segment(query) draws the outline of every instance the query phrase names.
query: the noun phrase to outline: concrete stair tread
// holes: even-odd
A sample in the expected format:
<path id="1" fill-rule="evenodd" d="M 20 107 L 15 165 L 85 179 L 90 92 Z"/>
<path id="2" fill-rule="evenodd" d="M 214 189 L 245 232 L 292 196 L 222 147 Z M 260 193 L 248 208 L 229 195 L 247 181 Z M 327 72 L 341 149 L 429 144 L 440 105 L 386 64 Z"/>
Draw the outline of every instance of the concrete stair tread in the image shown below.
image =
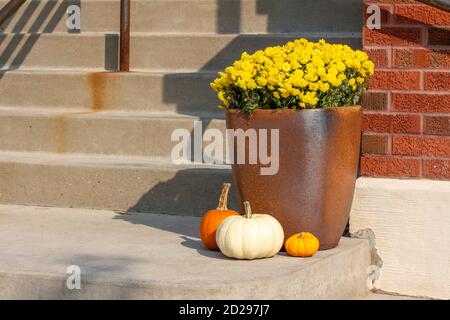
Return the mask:
<path id="1" fill-rule="evenodd" d="M 316 299 L 327 298 L 338 299 L 359 298 L 367 296 L 366 279 L 366 269 L 370 260 L 369 241 L 343 238 L 337 248 L 320 252 L 315 256 L 307 259 L 288 257 L 283 252 L 271 259 L 244 261 L 225 258 L 220 252 L 212 252 L 204 248 L 198 238 L 198 218 L 133 213 L 122 215 L 107 211 L 0 205 L 0 249 L 2 256 L 0 263 L 0 298 L 37 298 L 136 299 Z M 78 265 L 81 269 L 81 290 L 66 290 L 66 268 L 71 265 Z"/>
<path id="2" fill-rule="evenodd" d="M 143 112 L 177 112 L 185 114 L 212 113 L 217 114 L 221 113 L 216 107 L 219 103 L 215 93 L 210 88 L 209 84 L 216 77 L 218 73 L 206 71 L 180 70 L 176 72 L 168 70 L 161 70 L 122 72 L 115 72 L 97 71 L 90 69 L 36 69 L 22 68 L 20 69 L 6 69 L 0 70 L 0 106 L 12 106 L 32 109 L 37 108 L 73 109 L 80 111 L 100 110 L 111 111 L 117 110 Z"/>
<path id="3" fill-rule="evenodd" d="M 354 31 L 335 31 L 301 32 L 303 31 L 295 32 L 273 32 L 263 33 L 257 32 L 235 33 L 230 33 L 222 34 L 214 32 L 192 32 L 174 31 L 170 32 L 162 31 L 131 31 L 130 33 L 132 37 L 177 37 L 181 36 L 186 37 L 221 37 L 225 38 L 246 37 L 246 36 L 251 37 L 257 36 L 262 38 L 283 37 L 289 38 L 296 37 L 315 38 L 319 37 L 342 38 L 362 38 L 362 32 Z M 0 29 L 0 35 L 15 36 L 30 36 L 28 35 L 49 37 L 53 36 L 94 37 L 104 36 L 106 32 L 96 31 L 88 31 L 80 33 L 73 33 L 71 34 L 65 31 L 47 33 L 49 32 L 15 32 L 1 31 Z M 119 34 L 117 31 L 110 34 Z"/>
<path id="4" fill-rule="evenodd" d="M 337 30 L 345 30 L 352 31 L 359 30 L 362 22 L 360 15 L 362 5 L 360 0 L 343 0 L 339 1 L 319 0 L 285 0 L 280 6 L 278 0 L 233 0 L 229 1 L 215 0 L 163 0 L 157 1 L 133 0 L 131 7 L 131 30 L 140 31 L 158 31 L 175 32 L 179 31 L 200 32 L 206 31 L 219 33 L 244 32 L 290 32 L 300 30 L 306 31 Z M 17 30 L 29 31 L 62 32 L 67 31 L 65 20 L 67 7 L 75 2 L 62 0 L 52 1 L 27 1 L 12 20 L 4 26 L 6 31 Z M 81 28 L 83 32 L 90 31 L 117 31 L 119 27 L 118 15 L 119 11 L 119 0 L 109 1 L 97 1 L 81 0 L 76 2 L 81 4 L 82 18 Z M 28 22 L 21 21 L 20 17 L 26 12 L 30 18 Z M 7 0 L 0 0 L 1 7 Z M 323 19 L 316 19 L 319 15 Z"/>
<path id="5" fill-rule="evenodd" d="M 0 162 L 8 162 L 34 164 L 38 164 L 66 166 L 81 166 L 114 168 L 115 167 L 126 168 L 155 169 L 171 171 L 175 172 L 181 170 L 198 169 L 229 170 L 231 166 L 227 165 L 201 163 L 173 164 L 170 160 L 162 158 L 150 157 L 115 156 L 92 154 L 60 154 L 54 153 L 32 152 L 0 151 Z"/>
<path id="6" fill-rule="evenodd" d="M 75 108 L 41 108 L 43 107 L 29 109 L 12 106 L 0 106 L 0 117 L 9 116 L 36 117 L 52 117 L 63 116 L 66 118 L 91 119 L 112 119 L 135 120 L 152 121 L 150 120 L 167 121 L 192 121 L 206 119 L 211 120 L 220 121 L 225 119 L 224 113 L 214 113 L 200 112 L 188 114 L 184 114 L 173 112 L 156 112 L 136 111 L 116 110 L 94 111 L 81 111 Z"/>
<path id="7" fill-rule="evenodd" d="M 185 75 L 213 76 L 217 76 L 218 72 L 211 70 L 198 70 L 194 69 L 176 70 L 165 69 L 139 70 L 133 70 L 126 72 L 107 70 L 100 71 L 96 69 L 76 68 L 28 68 L 24 67 L 22 68 L 0 68 L 0 74 L 39 74 L 49 75 L 53 74 L 72 75 L 86 75 L 94 73 L 99 74 L 109 74 L 122 77 L 132 77 L 137 75 L 142 76 L 159 76 L 176 75 L 180 76 Z"/>
<path id="8" fill-rule="evenodd" d="M 303 32 L 292 34 L 211 34 L 179 33 L 175 34 L 157 33 L 137 33 L 132 35 L 130 41 L 130 70 L 220 70 L 231 63 L 241 55 L 242 51 L 253 52 L 266 47 L 285 43 L 300 37 L 307 37 L 314 41 L 324 38 L 333 43 L 345 43 L 355 48 L 361 48 L 361 40 L 360 33 L 348 32 Z M 117 70 L 117 61 L 118 35 L 109 33 L 54 34 L 45 33 L 41 34 L 0 34 L 0 51 L 7 51 L 2 57 L 3 68 L 46 68 L 55 69 L 74 68 L 98 70 L 104 69 L 111 70 Z M 197 48 L 204 48 L 200 52 Z"/>
<path id="9" fill-rule="evenodd" d="M 115 154 L 110 156 L 102 155 L 64 153 L 22 152 L 0 151 L 0 204 L 20 204 L 65 207 L 76 207 L 125 211 L 151 212 L 168 214 L 197 216 L 217 206 L 217 194 L 225 181 L 232 181 L 230 166 L 203 164 L 190 164 L 174 165 L 169 160 L 153 157 L 143 157 Z M 229 208 L 237 208 L 233 189 L 230 196 Z"/>
<path id="10" fill-rule="evenodd" d="M 183 130 L 182 134 L 190 136 L 197 127 L 205 129 L 218 129 L 223 135 L 226 127 L 223 113 L 211 114 L 212 113 L 182 114 L 171 112 L 140 112 L 118 111 L 83 111 L 59 109 L 55 108 L 51 109 L 8 107 L 0 107 L 0 134 L 3 138 L 0 142 L 0 150 L 68 154 L 90 154 L 109 155 L 171 159 L 172 149 L 179 142 L 171 140 L 175 130 Z M 203 145 L 206 146 L 210 142 L 204 141 Z"/>

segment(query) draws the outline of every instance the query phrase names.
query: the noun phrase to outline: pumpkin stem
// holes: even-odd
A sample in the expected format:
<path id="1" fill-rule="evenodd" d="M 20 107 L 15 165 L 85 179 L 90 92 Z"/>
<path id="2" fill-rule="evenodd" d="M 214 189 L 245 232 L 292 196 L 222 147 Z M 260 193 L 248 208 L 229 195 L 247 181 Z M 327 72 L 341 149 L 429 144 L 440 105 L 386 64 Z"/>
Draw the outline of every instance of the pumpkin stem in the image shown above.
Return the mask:
<path id="1" fill-rule="evenodd" d="M 245 214 L 245 218 L 251 218 L 252 216 L 252 210 L 249 202 L 248 201 L 244 201 Z"/>
<path id="2" fill-rule="evenodd" d="M 228 195 L 231 184 L 229 183 L 224 183 L 223 186 L 219 200 L 217 210 L 223 211 L 224 210 L 228 210 L 227 205 L 228 199 Z"/>

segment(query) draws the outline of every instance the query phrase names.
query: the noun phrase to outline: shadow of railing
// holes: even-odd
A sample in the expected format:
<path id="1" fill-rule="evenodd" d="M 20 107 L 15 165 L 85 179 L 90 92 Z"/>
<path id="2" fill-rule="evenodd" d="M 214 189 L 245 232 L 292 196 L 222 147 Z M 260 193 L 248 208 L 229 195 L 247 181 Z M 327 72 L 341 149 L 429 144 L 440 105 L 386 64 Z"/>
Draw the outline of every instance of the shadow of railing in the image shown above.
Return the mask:
<path id="1" fill-rule="evenodd" d="M 0 81 L 6 72 L 21 68 L 35 46 L 41 38 L 47 34 L 54 33 L 60 23 L 67 18 L 67 9 L 73 5 L 82 6 L 81 0 L 57 1 L 38 1 L 34 0 L 26 3 L 24 8 L 15 14 L 4 23 L 0 32 L 0 71 Z M 105 36 L 105 70 L 117 71 L 118 67 L 118 46 L 119 38 L 117 33 L 107 33 Z M 67 34 L 76 34 L 81 33 L 80 30 L 66 30 Z M 67 50 L 73 50 L 73 48 L 67 48 Z"/>

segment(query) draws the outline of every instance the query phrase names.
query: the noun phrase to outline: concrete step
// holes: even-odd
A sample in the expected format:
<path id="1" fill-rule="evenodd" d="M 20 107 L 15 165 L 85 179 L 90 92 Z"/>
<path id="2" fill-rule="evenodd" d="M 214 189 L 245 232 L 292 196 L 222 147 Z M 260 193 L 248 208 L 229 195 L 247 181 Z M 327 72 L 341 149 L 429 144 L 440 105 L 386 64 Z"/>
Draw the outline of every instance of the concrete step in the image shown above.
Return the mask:
<path id="1" fill-rule="evenodd" d="M 58 33 L 52 34 L 39 33 L 31 34 L 15 34 L 5 33 L 0 35 L 0 68 L 4 69 L 29 68 L 33 69 L 48 68 L 53 69 L 64 68 L 81 69 L 104 70 L 117 70 L 118 62 L 118 34 L 112 34 L 95 33 L 73 34 Z"/>
<path id="2" fill-rule="evenodd" d="M 204 129 L 213 128 L 225 131 L 225 120 L 212 118 L 208 115 L 197 117 L 171 113 L 111 112 L 82 112 L 50 109 L 39 109 L 27 110 L 23 108 L 14 108 L 0 107 L 0 150 L 42 152 L 69 154 L 73 153 L 164 158 L 170 160 L 172 149 L 179 141 L 172 142 L 171 137 L 173 132 L 178 129 L 183 129 L 193 132 L 196 121 L 201 121 Z M 211 142 L 205 142 L 205 146 Z"/>
<path id="3" fill-rule="evenodd" d="M 0 206 L 0 251 L 2 255 L 0 262 L 0 299 L 268 299 L 358 299 L 368 295 L 366 270 L 370 264 L 370 248 L 367 240 L 342 238 L 337 248 L 320 252 L 312 258 L 303 259 L 290 257 L 282 252 L 273 258 L 245 261 L 226 258 L 220 252 L 205 250 L 198 237 L 198 218 L 188 217 L 164 216 L 153 214 L 133 214 L 120 215 L 110 211 L 13 206 Z M 67 289 L 67 281 L 73 270 L 66 274 L 68 266 L 79 266 L 81 287 L 73 290 Z M 209 195 L 202 195 L 203 202 Z"/>
<path id="4" fill-rule="evenodd" d="M 243 51 L 253 52 L 268 46 L 282 44 L 300 37 L 305 37 L 311 40 L 317 40 L 324 38 L 333 43 L 344 43 L 356 48 L 361 48 L 361 33 L 336 32 L 304 33 L 294 34 L 250 35 L 184 34 L 148 33 L 134 33 L 131 38 L 130 51 L 130 62 L 132 70 L 177 71 L 190 71 L 194 70 L 215 71 L 220 70 L 229 65 L 236 59 L 240 57 Z M 72 34 L 57 33 L 53 34 L 6 34 L 0 34 L 0 68 L 45 69 L 58 69 L 63 68 L 101 70 L 117 70 L 118 39 L 117 34 L 90 33 Z"/>
<path id="5" fill-rule="evenodd" d="M 218 195 L 224 182 L 231 181 L 231 172 L 228 166 L 199 164 L 193 165 L 174 165 L 167 161 L 137 158 L 97 156 L 45 154 L 0 151 L 0 204 L 14 204 L 105 209 L 120 211 L 135 211 L 182 215 L 201 216 L 209 209 L 217 207 Z M 238 208 L 232 188 L 229 206 L 234 209 Z"/>
<path id="6" fill-rule="evenodd" d="M 309 33 L 266 35 L 252 35 L 248 34 L 232 35 L 188 34 L 148 34 L 142 33 L 134 35 L 131 48 L 131 65 L 133 69 L 144 69 L 182 70 L 189 69 L 209 71 L 221 70 L 232 63 L 241 56 L 243 51 L 252 52 L 270 46 L 282 44 L 301 37 L 305 37 L 311 40 L 317 40 L 324 38 L 333 43 L 345 43 L 357 48 L 361 47 L 360 33 L 339 33 Z"/>
<path id="7" fill-rule="evenodd" d="M 362 23 L 361 18 L 362 4 L 361 0 L 342 0 L 338 1 L 322 0 L 224 0 L 133 0 L 131 7 L 131 31 L 136 32 L 199 32 L 222 33 L 280 33 L 342 31 L 355 32 L 360 31 Z M 5 27 L 5 32 L 67 32 L 66 19 L 68 6 L 75 4 L 79 5 L 81 9 L 81 32 L 117 32 L 119 28 L 119 0 L 103 0 L 95 1 L 77 0 L 39 1 L 35 0 L 27 2 Z M 7 1 L 1 0 L 0 7 Z M 22 19 L 27 16 L 28 20 Z"/>
<path id="8" fill-rule="evenodd" d="M 0 74 L 0 106 L 13 106 L 31 108 L 71 108 L 81 111 L 110 111 L 114 110 L 162 112 L 176 112 L 184 114 L 194 114 L 200 112 L 223 113 L 216 108 L 219 103 L 214 92 L 210 89 L 209 84 L 217 75 L 216 73 L 201 72 L 195 73 L 179 73 L 135 72 L 126 73 L 114 72 L 93 72 L 70 70 L 16 70 L 12 71 L 2 70 Z"/>
<path id="9" fill-rule="evenodd" d="M 2 26 L 3 32 L 20 33 L 39 33 L 68 32 L 67 24 L 68 8 L 73 5 L 78 5 L 81 10 L 81 32 L 94 31 L 104 32 L 113 31 L 118 32 L 120 23 L 119 16 L 120 0 L 103 0 L 99 1 L 95 0 L 49 0 L 45 1 L 37 0 L 27 0 L 18 11 L 18 12 L 5 22 Z M 0 9 L 9 1 L 5 0 L 0 0 Z"/>

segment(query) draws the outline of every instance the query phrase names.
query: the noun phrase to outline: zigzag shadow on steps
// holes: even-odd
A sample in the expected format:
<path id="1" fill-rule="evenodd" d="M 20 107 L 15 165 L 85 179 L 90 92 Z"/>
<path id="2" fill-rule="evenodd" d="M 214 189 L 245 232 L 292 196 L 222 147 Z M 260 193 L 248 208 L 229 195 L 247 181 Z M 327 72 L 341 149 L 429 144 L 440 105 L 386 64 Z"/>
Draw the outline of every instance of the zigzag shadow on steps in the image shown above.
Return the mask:
<path id="1" fill-rule="evenodd" d="M 0 29 L 0 45 L 3 49 L 0 52 L 0 69 L 5 69 L 0 75 L 0 81 L 6 72 L 18 69 L 22 66 L 27 57 L 44 34 L 50 34 L 54 32 L 59 24 L 67 15 L 67 11 L 70 6 L 75 5 L 81 8 L 82 6 L 81 0 L 67 0 L 65 1 L 29 1 L 17 21 L 15 19 L 19 13 L 16 13 L 3 24 Z M 118 70 L 118 58 L 119 36 L 115 33 L 105 33 L 105 70 L 114 71 Z M 67 30 L 67 34 L 80 34 L 81 30 Z M 3 31 L 10 29 L 10 34 Z M 34 14 L 37 18 L 30 19 Z M 73 50 L 73 48 L 68 47 L 67 50 Z M 8 38 L 9 42 L 4 44 Z M 15 21 L 15 25 L 11 24 Z M 11 66 L 7 67 L 8 63 Z"/>

